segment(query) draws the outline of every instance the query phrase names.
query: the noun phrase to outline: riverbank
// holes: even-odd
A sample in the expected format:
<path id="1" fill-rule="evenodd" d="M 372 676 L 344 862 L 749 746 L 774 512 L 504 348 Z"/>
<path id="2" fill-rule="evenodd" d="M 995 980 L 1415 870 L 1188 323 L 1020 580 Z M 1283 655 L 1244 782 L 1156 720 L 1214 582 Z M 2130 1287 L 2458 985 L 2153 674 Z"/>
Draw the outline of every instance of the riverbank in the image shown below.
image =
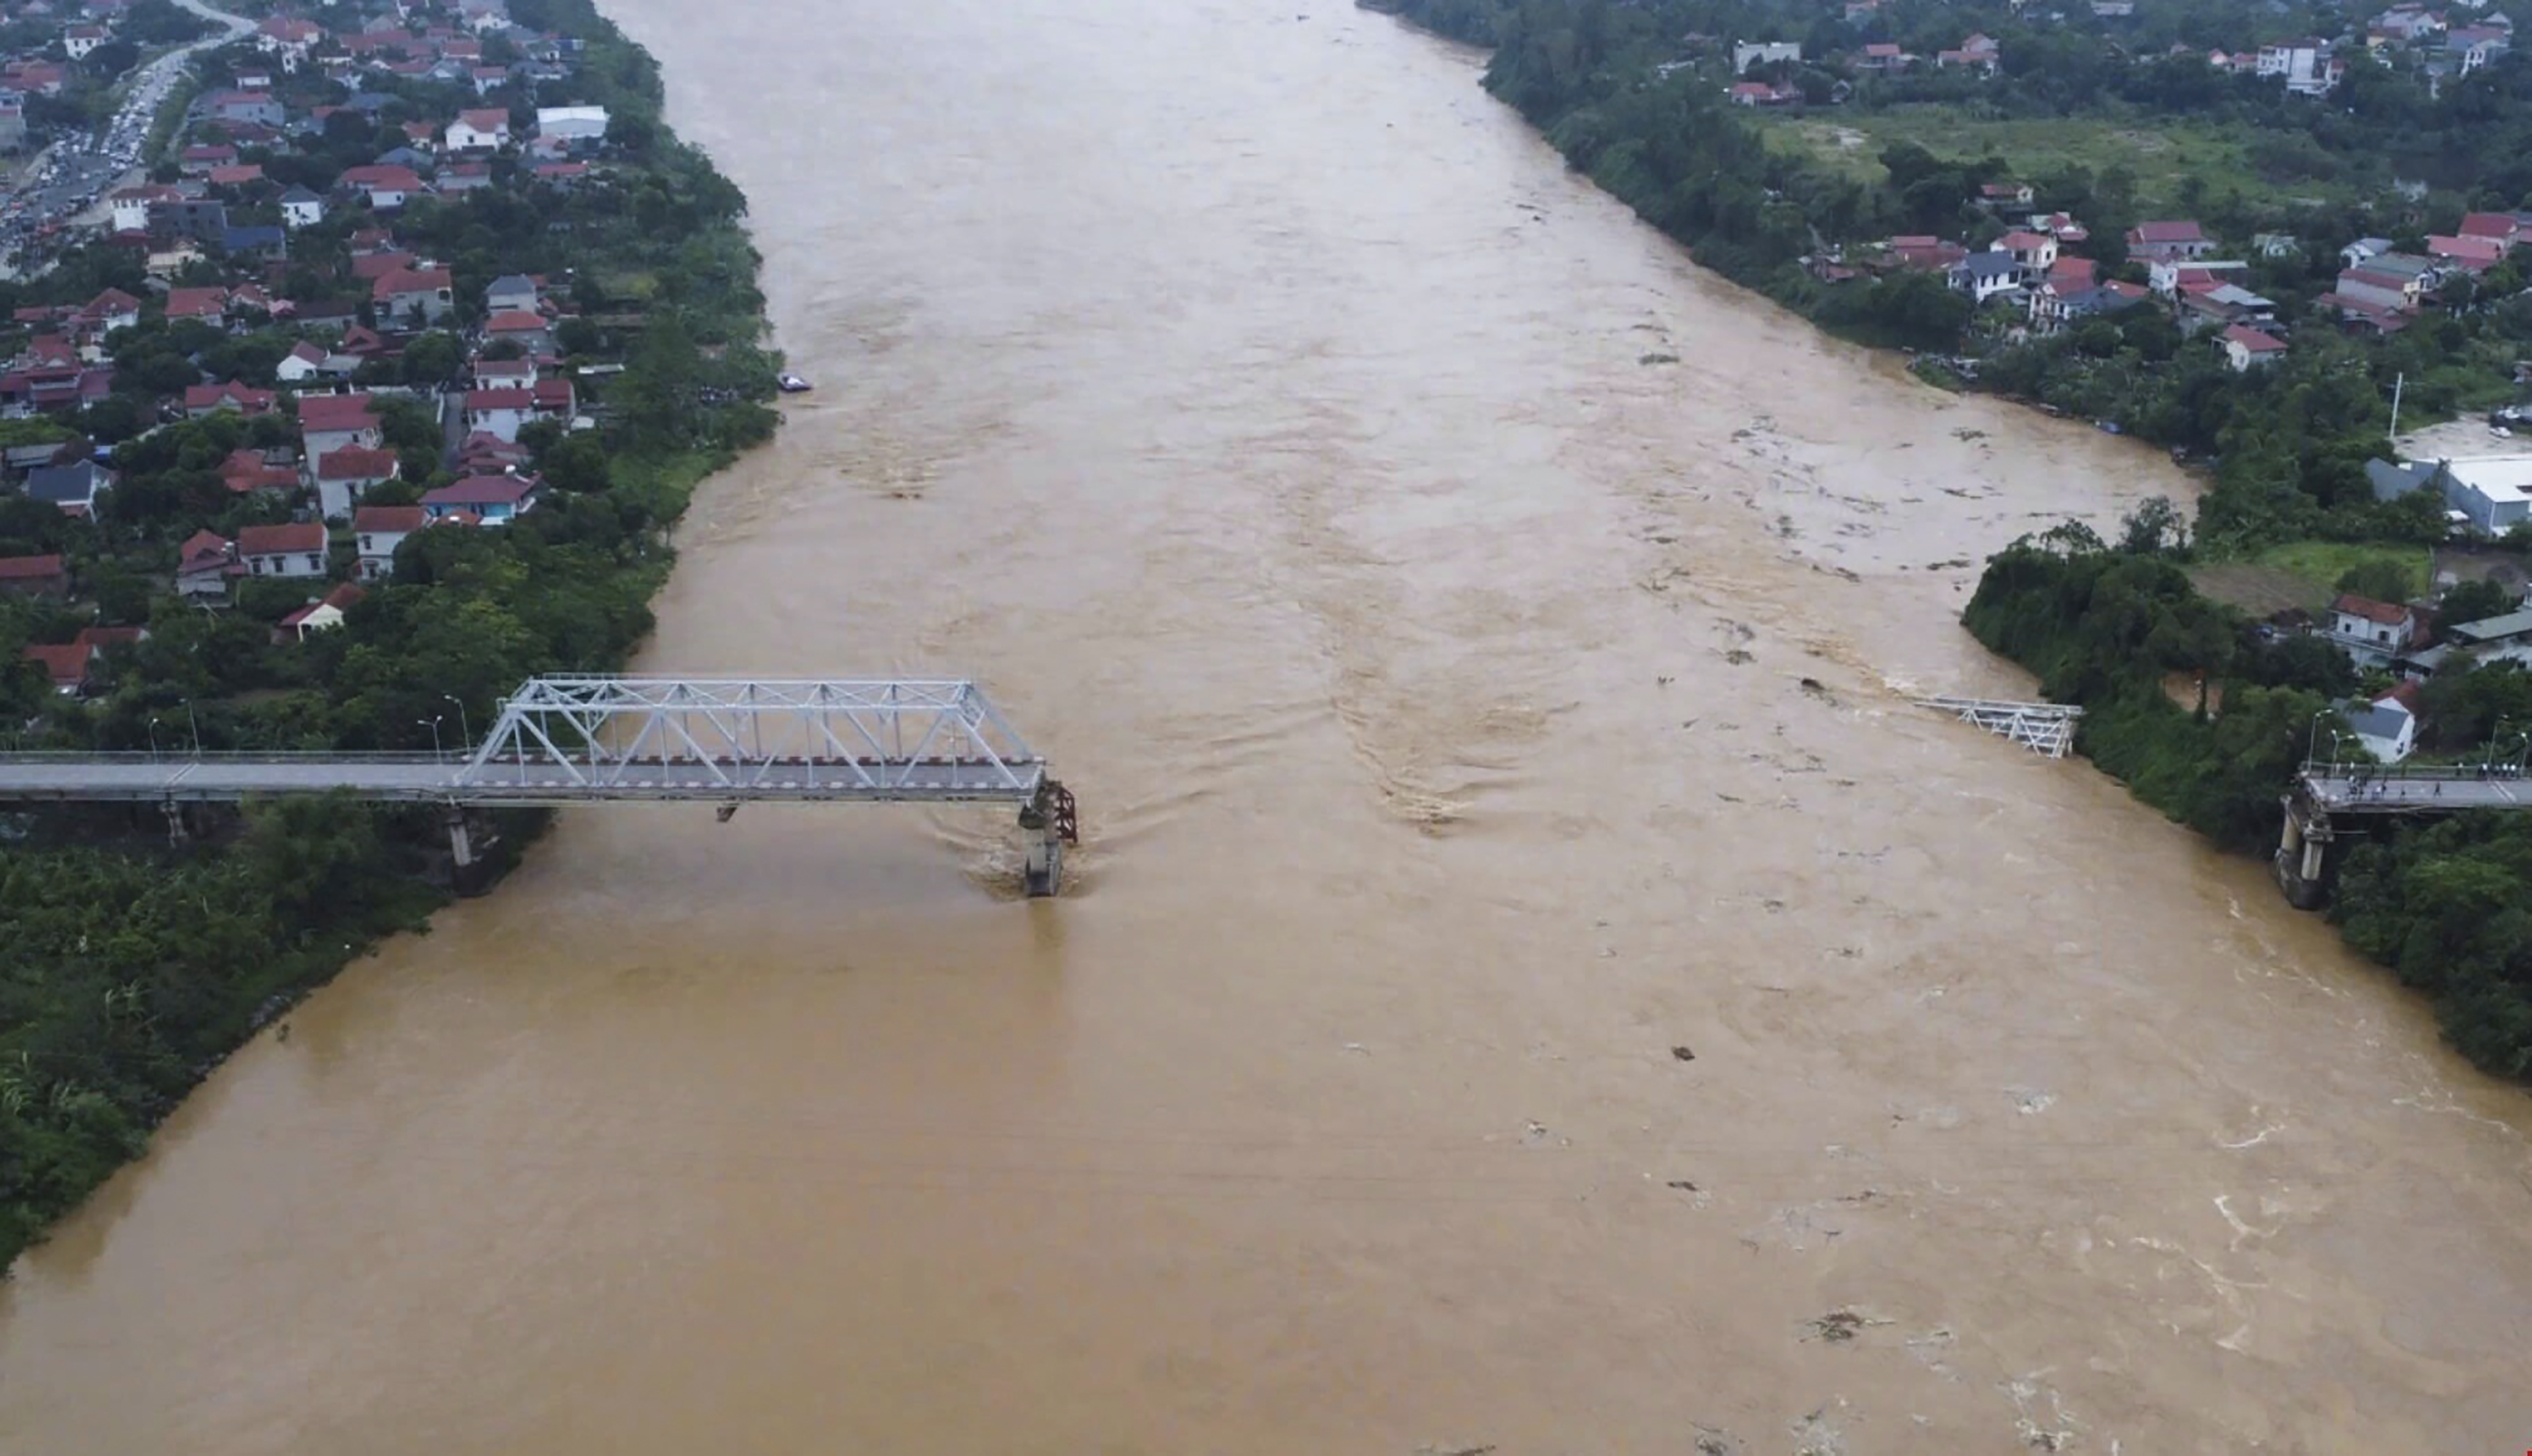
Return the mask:
<path id="1" fill-rule="evenodd" d="M 790 364 L 825 386 L 694 500 L 642 668 L 973 676 L 1082 795 L 1077 895 L 1018 903 L 1008 815 L 981 809 L 570 812 L 503 889 L 386 943 L 227 1062 L 0 1293 L 0 1439 L 12 1456 L 986 1451 L 1675 1451 L 1683 1445 L 2024 1450 L 2032 1427 L 2089 1450 L 2496 1450 L 2527 1422 L 2514 1293 L 2532 1279 L 2519 1099 L 2439 1047 L 2429 1018 L 2263 881 L 2091 774 L 1901 705 L 1879 681 L 1901 663 L 1932 692 L 2021 683 L 1951 622 L 1976 572 L 1928 569 L 2078 512 L 2103 526 L 2175 480 L 2158 454 L 1984 398 L 1933 394 L 1691 265 L 1479 91 L 1466 52 L 1352 9 L 1126 0 L 1096 6 L 727 6 L 698 25 L 689 0 L 614 0 L 608 11 L 664 63 L 673 124 L 744 191 Z"/>
<path id="2" fill-rule="evenodd" d="M 247 581 L 226 612 L 205 613 L 167 594 L 180 535 L 280 530 L 294 508 L 271 489 L 228 490 L 201 461 L 256 464 L 296 434 L 287 416 L 218 414 L 138 434 L 116 450 L 111 534 L 44 510 L 11 518 L 1 555 L 48 551 L 82 587 L 72 601 L 0 602 L 0 659 L 102 626 L 114 634 L 68 696 L 24 666 L 2 686 L 21 746 L 82 750 L 432 750 L 452 746 L 526 675 L 620 668 L 654 628 L 648 603 L 668 578 L 673 530 L 699 481 L 773 434 L 775 369 L 741 195 L 664 126 L 658 65 L 583 0 L 519 0 L 513 17 L 577 41 L 580 94 L 610 114 L 611 147 L 585 155 L 569 186 L 511 182 L 381 215 L 345 211 L 295 234 L 303 268 L 322 265 L 350 228 L 371 223 L 410 253 L 452 257 L 468 303 L 496 276 L 550 278 L 564 317 L 538 325 L 574 346 L 554 368 L 564 419 L 511 430 L 527 443 L 476 436 L 453 462 L 428 410 L 465 355 L 451 332 L 404 330 L 407 378 L 364 362 L 378 419 L 392 452 L 364 497 L 408 544 L 374 556 L 368 524 L 314 538 L 309 562 L 345 575 L 335 630 L 288 632 L 329 578 Z M 0 933 L 12 950 L 0 977 L 0 1269 L 146 1145 L 150 1132 L 237 1046 L 391 934 L 422 928 L 440 899 L 442 829 L 430 812 L 328 802 L 257 806 L 175 848 L 111 810 L 57 809 L 13 816 L 0 863 Z M 185 349 L 261 365 L 317 337 L 319 358 L 342 341 L 268 322 L 174 346 L 170 323 L 154 316 L 115 336 L 122 372 L 193 380 Z M 502 460 L 546 498 L 500 529 L 425 529 L 415 506 L 477 459 Z M 489 868 L 506 871 L 546 818 L 503 813 Z M 96 437 L 110 423 L 101 407 L 78 419 Z M 92 286 L 76 277 L 26 285 L 60 292 Z"/>
<path id="3" fill-rule="evenodd" d="M 1463 42 L 1492 47 L 1485 86 L 1531 123 L 1570 164 L 1716 271 L 1846 339 L 1922 352 L 1927 378 L 2043 406 L 2210 464 L 2195 530 L 2202 548 L 2232 555 L 2294 540 L 2434 540 L 2444 529 L 2432 492 L 2379 503 L 2361 468 L 2383 440 L 2395 385 L 2405 382 L 2404 420 L 2449 417 L 2505 400 L 2532 314 L 2510 264 L 2472 277 L 2409 252 L 2384 255 L 2435 287 L 2376 336 L 2348 325 L 2332 302 L 2346 227 L 2401 238 L 2455 225 L 2469 199 L 2510 193 L 2501 169 L 2420 203 L 2386 190 L 2326 222 L 2276 196 L 2207 198 L 2205 217 L 2158 222 L 2214 248 L 2239 297 L 2208 304 L 2166 276 L 2150 295 L 2148 266 L 2128 252 L 2141 217 L 2132 175 L 2047 162 L 2048 147 L 2036 141 L 2031 155 L 1942 156 L 1904 139 L 1882 148 L 1869 173 L 1780 143 L 1779 121 L 1724 99 L 1729 76 L 1710 32 L 1730 28 L 1701 0 L 1665 0 L 1585 20 L 1546 0 L 1385 0 L 1375 8 Z M 2404 125 L 2368 115 L 2333 137 L 2332 145 L 2379 170 L 2386 150 L 2429 121 L 2474 154 L 2503 155 L 2504 117 L 2447 104 Z M 2272 94 L 2246 91 L 2220 103 L 2275 139 L 2310 146 Z M 2040 113 L 2099 121 L 2083 101 L 2034 99 L 2048 79 L 2039 71 L 1994 82 Z M 2126 84 L 2151 94 L 2194 59 L 2139 68 Z M 2177 101 L 2147 113 L 2177 127 L 2197 114 Z M 1969 263 L 1981 255 L 1993 266 L 1973 304 Z M 2030 238 L 2017 261 L 1991 252 L 2006 237 Z M 2253 324 L 2240 348 L 2222 342 L 2227 324 Z M 2037 40 L 2024 62 L 2053 64 Z M 1829 73 L 1805 70 L 1826 91 Z"/>
<path id="4" fill-rule="evenodd" d="M 2083 705 L 2078 752 L 2148 804 L 2231 853 L 2267 860 L 2276 852 L 2279 799 L 2320 733 L 2344 733 L 2333 708 L 2355 689 L 2357 676 L 2335 645 L 2302 637 L 2263 635 L 2252 619 L 2200 595 L 2180 567 L 2154 551 L 2105 551 L 2099 542 L 2061 532 L 2014 545 L 1992 558 L 1962 620 L 1983 644 L 2033 672 L 2049 699 Z M 2330 868 L 2334 893 L 2329 916 L 2349 944 L 2430 998 L 2447 1040 L 2483 1071 L 2517 1082 L 2532 1081 L 2532 925 L 2525 921 L 2532 828 L 2519 813 L 2481 812 L 2352 836 Z M 2166 686 L 2174 680 L 2199 684 L 2196 703 L 2178 702 Z M 2508 663 L 2496 670 L 2504 688 L 2524 691 L 2520 672 Z M 2457 685 L 2439 681 L 2437 707 Z"/>
<path id="5" fill-rule="evenodd" d="M 2289 778 L 2312 719 L 2355 685 L 2343 661 L 2329 670 L 2258 644 L 2251 623 L 2200 596 L 2176 567 L 2155 562 L 2148 581 L 2125 584 L 2115 599 L 2131 605 L 2140 591 L 2157 604 L 2155 644 L 2124 604 L 2051 615 L 2072 598 L 2041 568 L 2047 551 L 2015 547 L 1989 563 L 1963 619 L 1985 644 L 2033 672 L 2051 696 L 2089 708 L 2078 746 L 2094 763 L 2153 806 L 2231 852 L 2257 854 L 2274 842 L 2277 791 Z M 1487 73 L 1488 89 L 1523 111 L 1570 160 L 1646 220 L 1691 247 L 1699 263 L 1825 326 L 1868 343 L 1891 343 L 1890 327 L 1956 336 L 1970 308 L 1930 277 L 1902 275 L 1872 286 L 1875 299 L 1905 301 L 1905 313 L 1844 312 L 1845 292 L 1820 288 L 1775 254 L 1755 246 L 1760 228 L 1735 229 L 1721 200 L 1683 203 L 1666 179 L 1692 172 L 1680 148 L 1702 148 L 1721 177 L 1785 197 L 1801 194 L 1801 181 L 1719 104 L 1673 95 L 1680 117 L 1631 112 L 1631 100 L 1582 81 L 1542 82 L 1532 53 L 1506 64 L 1500 51 Z M 2366 854 L 2350 866 L 2359 902 L 2376 909 L 2351 942 L 2415 983 L 2434 982 L 2446 1035 L 2485 1071 L 2519 1080 L 2532 1074 L 2532 988 L 2515 982 L 2503 947 L 2479 952 L 2480 971 L 2431 977 L 2416 969 L 2418 937 L 2456 943 L 2462 926 L 2409 930 L 2433 911 L 2400 912 L 2411 886 L 2455 868 L 2450 858 Z M 2358 475 L 2352 496 L 2325 517 L 2311 504 L 2279 506 L 2275 480 L 2244 474 L 2250 447 L 2228 431 L 2235 446 L 2199 513 L 2198 537 L 2236 551 L 2322 527 L 2359 540 L 2430 541 L 2442 538 L 2441 503 L 2424 491 L 2397 505 L 2377 505 Z M 2335 450 L 2334 470 L 2352 469 L 2347 451 L 2324 443 L 2373 412 L 2342 371 L 2276 404 L 2276 417 L 2235 421 L 2245 434 L 2286 429 L 2305 459 Z M 1502 43 L 1501 23 L 1529 27 L 1525 9 L 1443 0 L 1366 0 L 1365 6 L 1475 45 Z M 2016 399 L 2061 398 L 2080 416 L 2119 414 L 2120 408 L 2081 398 L 2081 388 L 2038 370 L 2029 353 L 1986 378 Z M 2205 672 L 2220 715 L 2194 719 L 2172 703 L 2160 679 L 2168 672 Z M 2149 437 L 2214 446 L 2217 438 L 2201 423 L 2182 435 L 2150 426 Z M 2194 375 L 2219 391 L 2238 378 L 2213 363 Z M 1624 42 L 1600 36 L 1598 56 L 1630 55 Z M 2132 425 L 2161 418 L 2156 408 L 2126 417 Z M 2469 846 L 2491 864 L 2506 847 Z M 1644 143 L 1667 148 L 1659 163 L 1642 153 Z M 1557 77 L 1601 74 L 1548 66 Z M 2104 643 L 2086 635 L 2110 630 L 2123 634 Z"/>

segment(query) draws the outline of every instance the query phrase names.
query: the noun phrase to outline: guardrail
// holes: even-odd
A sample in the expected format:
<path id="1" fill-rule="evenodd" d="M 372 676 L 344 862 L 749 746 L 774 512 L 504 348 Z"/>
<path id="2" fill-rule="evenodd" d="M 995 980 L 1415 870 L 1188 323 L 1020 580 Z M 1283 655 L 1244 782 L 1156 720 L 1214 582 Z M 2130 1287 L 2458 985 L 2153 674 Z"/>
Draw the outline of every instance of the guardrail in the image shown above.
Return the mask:
<path id="1" fill-rule="evenodd" d="M 2532 776 L 2521 763 L 2391 765 L 2306 760 L 2299 773 L 2303 778 L 2328 781 L 2403 782 L 2461 782 L 2522 780 Z"/>
<path id="2" fill-rule="evenodd" d="M 94 752 L 57 751 L 0 751 L 0 763 L 84 763 L 128 764 L 196 762 L 210 763 L 268 763 L 336 762 L 413 764 L 433 763 L 463 763 L 468 756 L 461 751 L 409 753 L 269 752 L 152 752 L 146 750 Z"/>

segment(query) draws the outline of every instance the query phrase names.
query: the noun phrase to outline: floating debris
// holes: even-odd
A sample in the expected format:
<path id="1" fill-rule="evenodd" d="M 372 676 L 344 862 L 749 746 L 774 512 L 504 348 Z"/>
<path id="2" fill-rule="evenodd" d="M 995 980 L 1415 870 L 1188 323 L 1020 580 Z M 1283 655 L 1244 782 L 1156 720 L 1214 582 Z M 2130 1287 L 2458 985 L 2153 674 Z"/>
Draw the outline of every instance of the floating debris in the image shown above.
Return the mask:
<path id="1" fill-rule="evenodd" d="M 1816 1339 L 1831 1343 L 1851 1343 L 1864 1329 L 1893 1323 L 1890 1319 L 1872 1317 L 1850 1307 L 1843 1307 L 1805 1322 L 1805 1340 Z"/>

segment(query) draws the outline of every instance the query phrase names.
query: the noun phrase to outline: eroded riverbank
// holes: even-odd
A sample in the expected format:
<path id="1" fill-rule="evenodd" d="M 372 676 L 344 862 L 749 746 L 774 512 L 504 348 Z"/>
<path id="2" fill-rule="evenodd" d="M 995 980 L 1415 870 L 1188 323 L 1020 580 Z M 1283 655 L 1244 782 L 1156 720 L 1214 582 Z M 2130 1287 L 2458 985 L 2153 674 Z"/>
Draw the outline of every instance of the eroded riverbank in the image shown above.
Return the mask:
<path id="1" fill-rule="evenodd" d="M 979 814 L 577 814 L 506 888 L 354 970 L 221 1071 L 137 1164 L 0 1290 L 0 1445 L 14 1451 L 1145 1451 L 1683 1450 L 1707 1427 L 1752 1449 L 1986 1450 L 2058 1430 L 2095 1451 L 2499 1450 L 2532 1425 L 2523 1348 L 2532 1249 L 2519 1099 L 2459 1069 L 2417 1010 L 2243 865 L 2208 854 L 2103 780 L 1913 713 L 1883 687 L 2007 684 L 1952 622 L 1977 558 L 2019 531 L 2176 487 L 2153 455 L 1996 403 L 1939 397 L 1690 267 L 1478 91 L 1468 58 L 1376 17 L 1244 3 L 863 5 L 717 12 L 636 0 L 618 18 L 665 61 L 674 119 L 749 192 L 784 348 L 822 391 L 696 503 L 650 666 L 777 670 L 952 669 L 981 675 L 1085 798 L 1079 895 L 1050 906 L 1009 903 L 1009 826 Z"/>

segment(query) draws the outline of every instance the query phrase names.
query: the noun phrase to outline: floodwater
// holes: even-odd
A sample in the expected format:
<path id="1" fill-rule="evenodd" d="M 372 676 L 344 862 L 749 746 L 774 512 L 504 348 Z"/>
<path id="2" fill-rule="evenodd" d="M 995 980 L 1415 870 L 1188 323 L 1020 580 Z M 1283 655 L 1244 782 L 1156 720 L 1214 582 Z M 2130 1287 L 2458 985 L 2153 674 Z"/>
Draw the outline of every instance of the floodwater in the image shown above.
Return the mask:
<path id="1" fill-rule="evenodd" d="M 999 812 L 631 808 L 575 813 L 509 885 L 358 966 L 234 1060 L 0 1295 L 0 1451 L 55 1453 L 1332 1452 L 2498 1452 L 2532 1446 L 2532 1166 L 2523 1099 L 2457 1065 L 2417 1007 L 2239 862 L 2215 858 L 2078 762 L 2049 763 L 1906 705 L 1906 690 L 2011 690 L 1952 624 L 1972 559 L 2023 531 L 2183 486 L 2154 456 L 2074 425 L 1937 394 L 1713 281 L 1578 179 L 1476 87 L 1472 57 L 1345 5 L 1263 0 L 623 0 L 624 23 L 666 60 L 675 118 L 752 196 L 783 343 L 821 390 L 697 505 L 651 668 L 973 672 L 1082 797 L 1087 839 L 1068 899 L 1015 900 L 1016 838 Z"/>

